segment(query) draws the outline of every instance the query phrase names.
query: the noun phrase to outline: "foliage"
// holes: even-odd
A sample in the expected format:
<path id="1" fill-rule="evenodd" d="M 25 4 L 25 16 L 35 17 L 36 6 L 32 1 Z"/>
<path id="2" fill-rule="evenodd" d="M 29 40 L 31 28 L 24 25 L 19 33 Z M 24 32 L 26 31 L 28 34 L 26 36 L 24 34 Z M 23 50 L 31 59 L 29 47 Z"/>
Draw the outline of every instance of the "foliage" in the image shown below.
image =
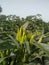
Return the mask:
<path id="1" fill-rule="evenodd" d="M 0 5 L 0 14 L 2 11 L 2 7 Z"/>
<path id="2" fill-rule="evenodd" d="M 28 16 L 24 19 L 23 17 L 22 19 L 18 16 L 12 15 L 8 16 L 4 15 L 0 15 L 0 65 L 49 65 L 49 24 L 45 22 L 40 18 L 42 17 L 39 17 L 39 13 L 38 15 L 30 16 Z"/>

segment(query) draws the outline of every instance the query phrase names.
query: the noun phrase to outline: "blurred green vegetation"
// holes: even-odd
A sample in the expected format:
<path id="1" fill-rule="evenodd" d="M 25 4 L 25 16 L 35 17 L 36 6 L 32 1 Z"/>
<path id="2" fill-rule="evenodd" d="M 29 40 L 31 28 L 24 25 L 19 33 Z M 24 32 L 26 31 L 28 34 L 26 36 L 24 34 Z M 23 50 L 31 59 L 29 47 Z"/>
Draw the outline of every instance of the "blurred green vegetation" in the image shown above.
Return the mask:
<path id="1" fill-rule="evenodd" d="M 47 22 L 43 21 L 40 14 L 28 16 L 25 17 L 27 18 L 21 18 L 18 16 L 14 15 L 10 15 L 6 16 L 7 15 L 1 15 L 0 13 L 0 65 L 49 65 L 49 22 Z"/>

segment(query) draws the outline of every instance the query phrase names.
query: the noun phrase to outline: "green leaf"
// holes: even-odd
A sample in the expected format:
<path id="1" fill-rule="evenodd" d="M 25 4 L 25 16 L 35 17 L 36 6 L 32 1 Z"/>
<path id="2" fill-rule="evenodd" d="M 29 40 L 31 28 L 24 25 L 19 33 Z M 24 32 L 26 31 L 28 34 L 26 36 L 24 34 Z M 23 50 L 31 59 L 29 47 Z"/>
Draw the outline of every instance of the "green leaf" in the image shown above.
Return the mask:
<path id="1" fill-rule="evenodd" d="M 17 46 L 18 49 L 19 45 L 18 42 L 10 35 L 7 36 L 15 43 L 13 44 Z"/>
<path id="2" fill-rule="evenodd" d="M 49 44 L 39 43 L 33 43 L 33 44 L 45 52 L 48 57 L 49 57 Z"/>
<path id="3" fill-rule="evenodd" d="M 14 57 L 15 56 L 12 52 L 10 55 L 2 58 L 0 58 L 0 63 L 4 61 L 6 58 L 10 57 Z"/>
<path id="4" fill-rule="evenodd" d="M 27 20 L 26 24 L 25 22 L 23 26 L 22 24 L 22 28 L 25 29 L 26 29 L 29 23 Z"/>
<path id="5" fill-rule="evenodd" d="M 0 51 L 3 50 L 5 50 L 10 49 L 16 47 L 14 46 L 10 43 L 7 41 L 1 44 L 0 45 Z"/>
<path id="6" fill-rule="evenodd" d="M 26 51 L 30 54 L 30 49 L 29 42 L 27 42 L 23 43 L 27 46 L 24 47 L 26 47 Z"/>

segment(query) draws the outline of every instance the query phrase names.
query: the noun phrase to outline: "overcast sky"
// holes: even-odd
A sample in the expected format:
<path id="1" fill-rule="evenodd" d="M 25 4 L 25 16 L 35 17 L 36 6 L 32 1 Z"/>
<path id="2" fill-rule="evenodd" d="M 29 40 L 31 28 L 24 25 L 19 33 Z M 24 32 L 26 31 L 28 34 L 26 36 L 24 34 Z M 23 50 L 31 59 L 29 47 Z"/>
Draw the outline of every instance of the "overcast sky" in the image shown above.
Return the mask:
<path id="1" fill-rule="evenodd" d="M 2 15 L 3 14 L 10 15 L 10 14 L 14 14 L 21 17 L 25 17 L 29 15 L 33 15 L 38 14 L 38 13 L 42 15 L 42 17 L 45 21 L 49 21 L 49 0 L 0 0 L 0 5 L 3 9 Z"/>

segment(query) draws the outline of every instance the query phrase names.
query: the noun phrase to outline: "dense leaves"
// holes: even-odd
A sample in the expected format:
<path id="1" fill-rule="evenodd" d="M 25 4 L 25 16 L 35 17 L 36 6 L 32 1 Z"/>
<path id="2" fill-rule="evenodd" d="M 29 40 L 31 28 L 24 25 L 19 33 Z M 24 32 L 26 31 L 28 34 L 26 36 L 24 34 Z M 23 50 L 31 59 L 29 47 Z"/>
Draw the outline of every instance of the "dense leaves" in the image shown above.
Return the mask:
<path id="1" fill-rule="evenodd" d="M 19 16 L 13 15 L 5 16 L 7 15 L 0 15 L 0 65 L 49 65 L 49 21 L 48 23 L 44 22 L 41 18 L 41 16 L 39 13 L 38 15 L 28 16 L 25 18 L 20 18 Z"/>

